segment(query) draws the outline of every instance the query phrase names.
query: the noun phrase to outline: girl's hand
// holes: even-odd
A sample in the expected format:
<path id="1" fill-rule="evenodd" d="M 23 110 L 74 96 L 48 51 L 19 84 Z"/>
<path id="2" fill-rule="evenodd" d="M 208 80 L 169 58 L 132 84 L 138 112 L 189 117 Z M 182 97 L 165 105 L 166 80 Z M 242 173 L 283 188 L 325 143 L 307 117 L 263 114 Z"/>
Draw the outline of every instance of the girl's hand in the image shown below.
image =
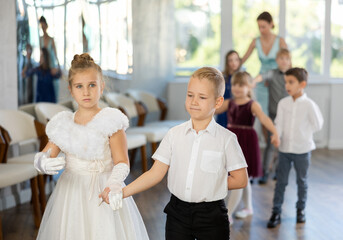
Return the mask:
<path id="1" fill-rule="evenodd" d="M 271 137 L 271 143 L 277 148 L 278 148 L 280 144 L 280 140 L 278 136 L 279 135 L 273 134 Z"/>
<path id="2" fill-rule="evenodd" d="M 105 203 L 109 204 L 109 192 L 111 191 L 109 187 L 106 187 L 103 191 L 103 192 L 99 194 L 99 198 L 102 198 L 102 201 L 107 202 Z"/>

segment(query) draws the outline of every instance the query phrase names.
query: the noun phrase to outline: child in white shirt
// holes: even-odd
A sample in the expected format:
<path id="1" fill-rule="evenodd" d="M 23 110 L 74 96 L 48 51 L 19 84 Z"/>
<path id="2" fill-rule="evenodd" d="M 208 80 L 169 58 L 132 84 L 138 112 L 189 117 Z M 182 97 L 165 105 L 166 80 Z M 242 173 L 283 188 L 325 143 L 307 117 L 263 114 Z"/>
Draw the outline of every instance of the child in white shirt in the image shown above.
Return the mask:
<path id="1" fill-rule="evenodd" d="M 247 165 L 235 134 L 216 123 L 213 117 L 215 110 L 222 106 L 225 84 L 221 72 L 214 68 L 204 67 L 194 72 L 189 81 L 185 103 L 187 111 L 192 116 L 190 120 L 171 129 L 164 138 L 153 156 L 155 162 L 151 169 L 123 189 L 123 196 L 127 197 L 150 188 L 160 182 L 168 171 L 168 188 L 172 194 L 171 199 L 164 211 L 167 215 L 166 228 L 166 239 L 229 239 L 230 232 L 227 209 L 223 200 L 226 196 L 229 189 L 245 188 L 248 180 L 246 169 Z"/>
<path id="2" fill-rule="evenodd" d="M 320 130 L 323 124 L 323 117 L 318 107 L 315 102 L 308 98 L 304 90 L 307 84 L 308 75 L 306 70 L 302 68 L 292 68 L 285 72 L 285 85 L 287 92 L 290 96 L 284 98 L 279 102 L 275 122 L 280 138 L 279 155 L 279 161 L 276 172 L 277 181 L 274 194 L 272 215 L 267 225 L 268 228 L 275 228 L 281 221 L 281 209 L 284 197 L 285 189 L 288 183 L 288 178 L 292 163 L 293 163 L 296 172 L 298 191 L 298 200 L 296 204 L 297 212 L 297 223 L 303 223 L 306 221 L 304 212 L 307 198 L 307 193 L 308 183 L 307 185 L 308 169 L 310 164 L 311 152 L 315 147 L 313 139 L 313 133 Z"/>

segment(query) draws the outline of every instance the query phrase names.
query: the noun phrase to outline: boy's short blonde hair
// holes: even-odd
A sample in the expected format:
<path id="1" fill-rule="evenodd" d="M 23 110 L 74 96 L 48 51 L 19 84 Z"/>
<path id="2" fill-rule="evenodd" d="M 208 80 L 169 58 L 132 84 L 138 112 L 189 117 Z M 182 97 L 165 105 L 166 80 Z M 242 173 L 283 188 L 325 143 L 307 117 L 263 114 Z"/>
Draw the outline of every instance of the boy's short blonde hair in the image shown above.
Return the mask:
<path id="1" fill-rule="evenodd" d="M 291 54 L 289 50 L 285 48 L 281 48 L 277 53 L 276 58 L 278 58 L 282 56 L 287 56 L 285 57 L 291 58 Z"/>
<path id="2" fill-rule="evenodd" d="M 198 78 L 199 80 L 206 79 L 212 83 L 213 83 L 214 89 L 214 93 L 216 98 L 221 97 L 223 97 L 225 90 L 225 82 L 224 78 L 222 74 L 218 69 L 211 67 L 202 67 L 194 72 L 191 77 L 192 78 Z"/>

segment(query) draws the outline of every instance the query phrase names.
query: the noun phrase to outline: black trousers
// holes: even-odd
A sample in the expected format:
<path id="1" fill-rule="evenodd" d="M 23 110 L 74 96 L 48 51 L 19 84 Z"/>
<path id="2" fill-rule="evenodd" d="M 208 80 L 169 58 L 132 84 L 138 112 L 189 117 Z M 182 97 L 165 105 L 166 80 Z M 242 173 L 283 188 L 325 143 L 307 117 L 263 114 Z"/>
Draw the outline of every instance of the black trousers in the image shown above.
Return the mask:
<path id="1" fill-rule="evenodd" d="M 220 200 L 212 202 L 191 203 L 185 202 L 172 195 L 170 201 L 165 208 L 164 211 L 167 215 L 166 228 L 166 240 L 195 240 L 193 239 L 202 240 L 226 240 L 230 239 L 230 231 L 227 210 L 224 200 Z"/>

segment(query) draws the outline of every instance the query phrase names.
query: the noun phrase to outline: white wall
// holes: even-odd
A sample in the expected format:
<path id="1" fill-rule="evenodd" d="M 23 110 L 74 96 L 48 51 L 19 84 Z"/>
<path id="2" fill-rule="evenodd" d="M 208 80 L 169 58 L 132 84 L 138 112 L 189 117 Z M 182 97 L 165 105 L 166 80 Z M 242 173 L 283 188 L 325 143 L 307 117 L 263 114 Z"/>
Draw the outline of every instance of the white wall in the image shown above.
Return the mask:
<path id="1" fill-rule="evenodd" d="M 307 86 L 306 91 L 307 95 L 317 103 L 324 117 L 324 124 L 322 130 L 314 134 L 314 137 L 317 147 L 320 148 L 328 147 L 330 149 L 343 149 L 343 128 L 342 124 L 343 114 L 343 109 L 342 105 L 343 101 L 343 83 L 332 84 L 332 83 L 311 83 Z M 188 120 L 189 116 L 185 109 L 184 105 L 186 93 L 188 79 L 181 79 L 168 83 L 167 99 L 169 108 L 167 119 Z"/>
<path id="2" fill-rule="evenodd" d="M 328 123 L 330 127 L 329 134 L 329 140 L 328 144 L 330 149 L 342 149 L 343 147 L 343 120 L 342 122 L 343 116 L 343 84 L 333 84 L 331 85 L 330 104 L 326 107 L 331 110 L 330 111 L 330 120 Z"/>
<path id="3" fill-rule="evenodd" d="M 0 109 L 16 109 L 18 104 L 17 101 L 17 61 L 16 53 L 17 46 L 16 37 L 16 17 L 15 2 L 17 1 L 11 0 L 0 0 L 0 27 L 1 31 L 0 40 Z"/>

